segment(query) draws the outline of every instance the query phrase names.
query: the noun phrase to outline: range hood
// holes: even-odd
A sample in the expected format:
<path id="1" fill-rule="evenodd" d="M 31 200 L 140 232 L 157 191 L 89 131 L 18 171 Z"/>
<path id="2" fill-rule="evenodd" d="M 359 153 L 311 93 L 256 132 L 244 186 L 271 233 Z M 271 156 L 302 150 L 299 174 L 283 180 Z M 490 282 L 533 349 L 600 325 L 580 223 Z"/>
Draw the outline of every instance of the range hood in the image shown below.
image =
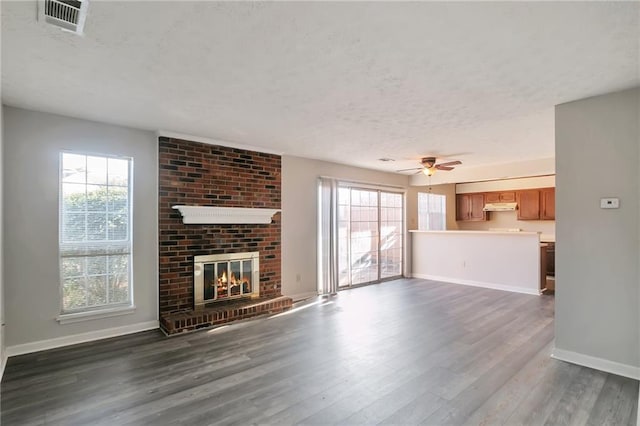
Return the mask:
<path id="1" fill-rule="evenodd" d="M 488 203 L 484 206 L 483 211 L 515 211 L 517 207 L 517 203 L 513 202 L 509 203 Z"/>

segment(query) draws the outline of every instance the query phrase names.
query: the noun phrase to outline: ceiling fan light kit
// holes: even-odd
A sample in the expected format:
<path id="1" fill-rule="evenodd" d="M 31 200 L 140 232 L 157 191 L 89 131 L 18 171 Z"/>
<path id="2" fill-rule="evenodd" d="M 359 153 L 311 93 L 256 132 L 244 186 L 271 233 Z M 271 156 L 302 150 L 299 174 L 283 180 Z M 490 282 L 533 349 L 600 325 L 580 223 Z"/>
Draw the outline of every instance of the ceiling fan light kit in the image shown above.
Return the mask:
<path id="1" fill-rule="evenodd" d="M 429 177 L 435 174 L 436 170 L 450 171 L 454 169 L 453 165 L 454 166 L 462 164 L 462 162 L 458 160 L 452 161 L 447 162 L 438 164 L 436 161 L 436 157 L 423 157 L 420 163 L 423 167 L 416 168 L 397 170 L 397 172 L 401 172 L 413 170 L 418 170 L 416 174 L 421 172 Z"/>
<path id="2" fill-rule="evenodd" d="M 436 173 L 436 168 L 434 167 L 426 168 L 422 169 L 422 173 L 429 177 Z"/>

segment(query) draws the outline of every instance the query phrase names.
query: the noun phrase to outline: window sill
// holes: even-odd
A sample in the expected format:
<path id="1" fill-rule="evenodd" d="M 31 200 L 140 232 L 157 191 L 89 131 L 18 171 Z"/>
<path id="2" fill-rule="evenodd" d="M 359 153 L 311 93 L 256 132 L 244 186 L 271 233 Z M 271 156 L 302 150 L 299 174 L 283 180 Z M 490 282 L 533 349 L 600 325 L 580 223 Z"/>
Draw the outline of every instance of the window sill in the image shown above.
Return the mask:
<path id="1" fill-rule="evenodd" d="M 64 314 L 60 314 L 56 319 L 61 324 L 69 324 L 78 322 L 87 321 L 123 315 L 135 313 L 136 308 L 133 304 L 129 306 L 107 308 L 99 310 Z"/>

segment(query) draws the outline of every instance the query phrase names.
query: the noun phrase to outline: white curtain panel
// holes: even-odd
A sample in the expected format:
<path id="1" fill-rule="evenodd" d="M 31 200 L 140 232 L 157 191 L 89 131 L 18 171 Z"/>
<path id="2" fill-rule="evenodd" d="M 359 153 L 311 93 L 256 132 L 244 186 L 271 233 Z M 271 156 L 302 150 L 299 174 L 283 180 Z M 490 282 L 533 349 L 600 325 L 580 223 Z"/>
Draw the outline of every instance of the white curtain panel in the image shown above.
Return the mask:
<path id="1" fill-rule="evenodd" d="M 337 214 L 337 182 L 334 178 L 319 178 L 319 213 L 318 218 L 319 222 L 318 249 L 318 291 L 320 295 L 332 295 L 337 293 L 339 276 L 338 271 L 338 263 L 337 240 L 338 233 Z"/>

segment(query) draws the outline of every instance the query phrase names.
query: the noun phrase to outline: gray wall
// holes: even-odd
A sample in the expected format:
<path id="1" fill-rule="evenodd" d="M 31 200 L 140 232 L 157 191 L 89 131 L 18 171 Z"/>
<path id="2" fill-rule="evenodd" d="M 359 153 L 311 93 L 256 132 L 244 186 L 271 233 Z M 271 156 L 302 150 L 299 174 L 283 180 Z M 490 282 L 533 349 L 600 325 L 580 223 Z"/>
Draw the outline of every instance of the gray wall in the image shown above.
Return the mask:
<path id="1" fill-rule="evenodd" d="M 3 163 L 2 159 L 4 150 L 3 145 L 3 137 L 4 133 L 3 128 L 4 115 L 2 107 L 0 105 L 0 379 L 4 368 L 6 359 L 5 348 L 5 322 L 4 307 L 5 303 L 4 290 L 4 266 L 3 243 L 4 234 L 3 233 L 2 219 L 4 210 L 3 205 L 3 200 L 2 191 L 3 187 L 2 183 L 3 171 Z"/>
<path id="2" fill-rule="evenodd" d="M 284 295 L 293 296 L 314 294 L 317 290 L 317 223 L 318 197 L 317 184 L 319 176 L 326 176 L 368 183 L 399 186 L 406 188 L 408 184 L 408 176 L 364 169 L 332 163 L 289 156 L 282 156 L 282 291 Z"/>
<path id="3" fill-rule="evenodd" d="M 4 276 L 6 300 L 6 342 L 9 346 L 157 320 L 157 251 L 157 141 L 154 133 L 8 107 L 4 107 L 4 224 L 5 265 Z M 59 313 L 58 222 L 59 164 L 60 150 L 75 150 L 93 153 L 129 156 L 134 157 L 133 276 L 135 313 L 121 316 L 61 325 L 55 320 Z"/>
<path id="4" fill-rule="evenodd" d="M 640 167 L 638 122 L 640 90 L 636 89 L 567 103 L 556 107 L 556 236 L 557 240 L 556 263 L 556 348 L 633 366 L 640 366 L 639 317 L 639 237 Z M 620 208 L 616 210 L 604 210 L 599 207 L 600 197 L 620 197 Z"/>

